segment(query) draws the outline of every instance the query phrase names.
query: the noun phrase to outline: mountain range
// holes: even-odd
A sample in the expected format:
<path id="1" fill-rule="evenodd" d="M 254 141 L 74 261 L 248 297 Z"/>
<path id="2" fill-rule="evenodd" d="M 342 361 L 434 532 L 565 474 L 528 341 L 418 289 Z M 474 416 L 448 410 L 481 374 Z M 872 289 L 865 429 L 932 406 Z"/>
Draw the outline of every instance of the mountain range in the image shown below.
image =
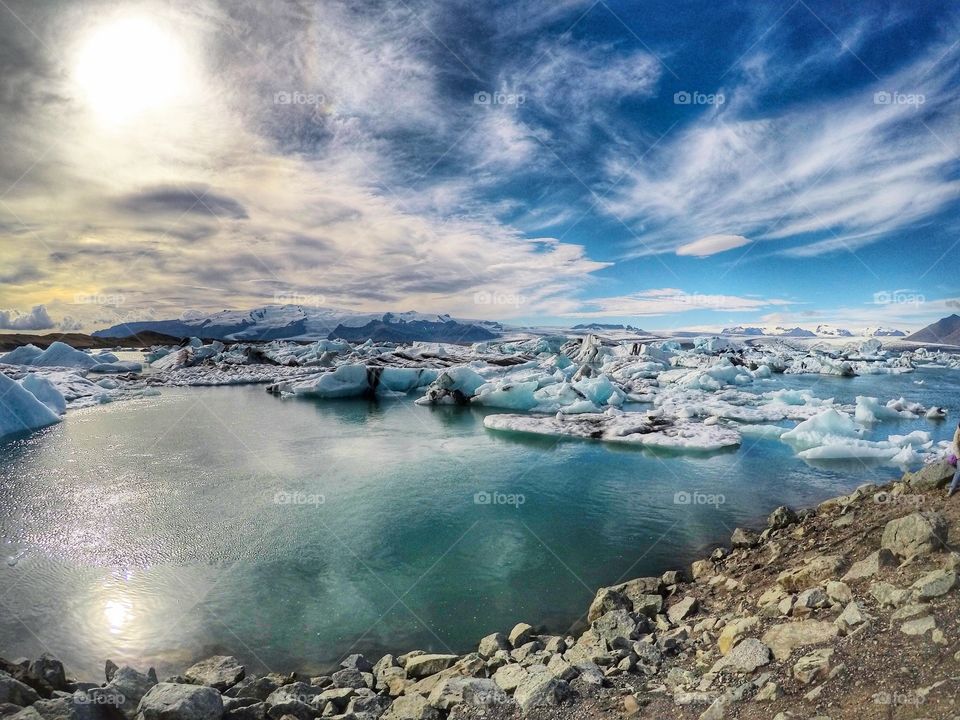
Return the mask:
<path id="1" fill-rule="evenodd" d="M 918 342 L 960 346 L 960 316 L 953 314 L 933 323 L 908 337 L 907 340 Z"/>
<path id="2" fill-rule="evenodd" d="M 271 305 L 249 311 L 225 310 L 216 313 L 170 320 L 142 321 L 120 324 L 92 333 L 93 337 L 123 339 L 147 330 L 175 337 L 195 337 L 228 341 L 268 341 L 277 339 L 311 341 L 337 338 L 355 341 L 372 340 L 394 342 L 427 341 L 438 342 L 475 342 L 496 338 L 503 329 L 499 323 L 493 322 L 455 319 L 445 314 L 425 314 L 412 311 L 397 313 L 365 313 L 328 308 L 293 305 Z"/>

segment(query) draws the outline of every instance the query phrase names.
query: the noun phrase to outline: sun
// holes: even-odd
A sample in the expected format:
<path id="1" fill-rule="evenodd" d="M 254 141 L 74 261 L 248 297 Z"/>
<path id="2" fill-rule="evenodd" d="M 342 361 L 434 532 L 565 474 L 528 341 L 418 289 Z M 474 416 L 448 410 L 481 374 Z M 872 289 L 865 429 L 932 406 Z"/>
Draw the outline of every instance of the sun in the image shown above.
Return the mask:
<path id="1" fill-rule="evenodd" d="M 177 99 L 185 83 L 185 50 L 175 35 L 150 19 L 143 17 L 130 17 L 111 21 L 91 31 L 83 40 L 79 48 L 73 74 L 82 100 L 100 119 L 110 123 L 122 123 L 149 112 L 161 112 Z"/>

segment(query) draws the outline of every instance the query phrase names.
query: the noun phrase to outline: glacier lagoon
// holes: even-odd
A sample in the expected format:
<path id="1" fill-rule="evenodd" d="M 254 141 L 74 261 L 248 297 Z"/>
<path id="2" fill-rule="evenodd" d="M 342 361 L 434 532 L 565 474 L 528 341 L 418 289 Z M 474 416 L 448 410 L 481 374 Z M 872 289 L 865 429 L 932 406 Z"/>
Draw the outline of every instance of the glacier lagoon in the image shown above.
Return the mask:
<path id="1" fill-rule="evenodd" d="M 273 398 L 258 386 L 211 388 L 164 388 L 162 396 L 78 409 L 58 425 L 0 444 L 0 530 L 6 562 L 0 564 L 0 631 L 12 656 L 53 651 L 80 675 L 96 676 L 105 657 L 171 672 L 213 652 L 236 655 L 256 674 L 272 669 L 323 670 L 351 651 L 371 656 L 414 649 L 466 652 L 484 635 L 525 620 L 560 632 L 578 623 L 598 586 L 682 566 L 712 543 L 724 543 L 735 526 L 756 523 L 776 505 L 807 506 L 867 482 L 897 477 L 897 468 L 853 461 L 809 465 L 779 440 L 745 437 L 741 448 L 714 453 L 679 455 L 581 440 L 533 437 L 484 429 L 484 407 L 418 407 L 412 399 L 311 401 Z M 960 398 L 952 371 L 924 367 L 910 374 L 854 377 L 783 375 L 759 390 L 812 388 L 817 396 L 852 404 L 856 395 L 906 399 L 956 409 Z M 956 414 L 944 422 L 898 419 L 870 428 L 868 439 L 924 429 L 937 441 L 951 438 Z"/>

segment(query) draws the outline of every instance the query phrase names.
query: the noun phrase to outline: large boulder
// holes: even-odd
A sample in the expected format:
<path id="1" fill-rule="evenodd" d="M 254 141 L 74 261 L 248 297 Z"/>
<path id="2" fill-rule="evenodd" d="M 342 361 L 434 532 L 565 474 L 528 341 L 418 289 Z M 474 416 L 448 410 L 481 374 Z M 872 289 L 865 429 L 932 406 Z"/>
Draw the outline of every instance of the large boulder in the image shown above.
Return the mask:
<path id="1" fill-rule="evenodd" d="M 812 645 L 825 644 L 832 641 L 838 634 L 838 629 L 833 623 L 809 619 L 798 622 L 790 622 L 772 627 L 762 636 L 762 642 L 770 648 L 777 660 L 782 661 L 789 657 L 794 648 Z"/>
<path id="2" fill-rule="evenodd" d="M 918 471 L 904 474 L 902 481 L 912 489 L 919 491 L 933 490 L 945 487 L 952 479 L 956 469 L 945 460 L 928 464 Z"/>
<path id="3" fill-rule="evenodd" d="M 137 709 L 136 720 L 219 720 L 223 714 L 222 699 L 219 692 L 212 688 L 186 684 L 164 682 L 153 686 L 142 698 Z"/>
<path id="4" fill-rule="evenodd" d="M 129 666 L 122 666 L 111 672 L 111 679 L 104 687 L 91 689 L 87 693 L 95 703 L 106 706 L 114 706 L 126 717 L 131 718 L 135 716 L 140 702 L 146 693 L 158 683 L 155 674 L 143 674 Z"/>
<path id="5" fill-rule="evenodd" d="M 274 692 L 281 687 L 292 683 L 295 678 L 291 675 L 284 675 L 271 673 L 262 677 L 246 677 L 223 693 L 226 697 L 236 697 L 253 698 L 259 701 L 264 701 Z"/>
<path id="6" fill-rule="evenodd" d="M 526 676 L 517 687 L 514 693 L 514 698 L 523 712 L 528 712 L 531 708 L 554 706 L 558 705 L 569 696 L 570 690 L 568 683 L 555 677 L 544 665 L 529 667 Z"/>
<path id="7" fill-rule="evenodd" d="M 508 702 L 508 696 L 492 679 L 463 677 L 452 677 L 441 680 L 434 688 L 428 697 L 428 702 L 433 706 L 443 710 L 448 710 L 454 706 L 464 704 L 477 707 L 490 707 Z"/>
<path id="8" fill-rule="evenodd" d="M 949 524 L 943 515 L 936 511 L 914 512 L 914 513 L 887 523 L 882 536 L 881 545 L 898 556 L 909 558 L 930 553 L 943 548 L 948 540 Z"/>
<path id="9" fill-rule="evenodd" d="M 797 592 L 832 579 L 836 579 L 844 565 L 844 558 L 839 555 L 819 555 L 804 561 L 803 565 L 785 570 L 778 575 L 777 582 L 783 589 L 789 592 Z"/>
<path id="10" fill-rule="evenodd" d="M 726 655 L 754 629 L 759 623 L 759 618 L 755 616 L 750 616 L 732 620 L 724 627 L 719 636 L 718 641 L 718 649 L 722 655 Z"/>
<path id="11" fill-rule="evenodd" d="M 613 647 L 618 639 L 630 640 L 636 637 L 638 622 L 635 616 L 625 610 L 621 609 L 611 611 L 605 614 L 592 623 L 591 630 L 598 639 Z"/>
<path id="12" fill-rule="evenodd" d="M 452 666 L 459 659 L 457 655 L 434 654 L 423 654 L 409 659 L 406 664 L 405 669 L 408 677 L 413 678 L 423 678 L 440 672 Z"/>
<path id="13" fill-rule="evenodd" d="M 768 527 L 775 530 L 782 529 L 797 522 L 797 516 L 795 512 L 786 506 L 780 506 L 772 512 L 768 518 Z"/>
<path id="14" fill-rule="evenodd" d="M 478 647 L 478 653 L 483 657 L 488 658 L 492 657 L 500 650 L 510 650 L 510 644 L 508 638 L 501 633 L 497 632 L 486 636 L 480 640 Z"/>
<path id="15" fill-rule="evenodd" d="M 268 696 L 265 702 L 270 706 L 269 715 L 273 720 L 277 720 L 285 715 L 291 715 L 300 720 L 310 720 L 320 714 L 313 700 L 322 693 L 321 689 L 303 682 L 295 682 L 290 684 L 282 686 Z"/>
<path id="16" fill-rule="evenodd" d="M 184 677 L 189 683 L 214 687 L 222 692 L 231 687 L 244 678 L 245 668 L 237 659 L 231 656 L 213 656 L 195 664 L 185 671 Z"/>
<path id="17" fill-rule="evenodd" d="M 723 670 L 733 673 L 752 673 L 758 668 L 769 664 L 771 657 L 771 649 L 755 638 L 746 638 L 736 645 L 736 647 L 714 665 L 711 672 L 718 672 Z"/>
<path id="18" fill-rule="evenodd" d="M 872 553 L 865 558 L 854 563 L 842 578 L 843 582 L 852 582 L 872 578 L 878 574 L 884 569 L 892 568 L 897 566 L 898 562 L 895 555 L 888 549 L 883 548 L 878 551 Z"/>
<path id="19" fill-rule="evenodd" d="M 28 706 L 40 699 L 40 695 L 31 687 L 17 679 L 6 673 L 0 671 L 0 703 L 9 703 L 20 706 Z"/>
<path id="20" fill-rule="evenodd" d="M 61 661 L 48 653 L 44 653 L 36 660 L 32 661 L 29 665 L 29 671 L 35 675 L 44 679 L 53 689 L 62 691 L 67 689 L 67 685 L 64 667 Z"/>
<path id="21" fill-rule="evenodd" d="M 417 693 L 396 698 L 381 718 L 381 720 L 438 720 L 441 716 L 440 712 L 428 702 L 427 698 Z"/>

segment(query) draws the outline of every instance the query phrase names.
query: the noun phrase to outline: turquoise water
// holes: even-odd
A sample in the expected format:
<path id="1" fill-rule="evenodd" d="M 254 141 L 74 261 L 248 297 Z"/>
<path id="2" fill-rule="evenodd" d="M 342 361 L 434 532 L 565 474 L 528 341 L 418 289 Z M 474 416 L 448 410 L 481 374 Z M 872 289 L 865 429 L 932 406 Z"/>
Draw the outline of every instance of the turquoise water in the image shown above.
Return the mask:
<path id="1" fill-rule="evenodd" d="M 9 657 L 54 652 L 77 674 L 99 678 L 106 657 L 173 674 L 198 657 L 222 651 L 242 658 L 252 672 L 325 669 L 349 652 L 380 653 L 416 648 L 465 652 L 483 635 L 526 620 L 559 632 L 577 625 L 598 586 L 683 565 L 741 525 L 755 522 L 779 504 L 807 506 L 868 481 L 886 481 L 899 474 L 892 468 L 851 464 L 810 468 L 778 441 L 746 439 L 742 449 L 709 456 L 673 456 L 583 441 L 528 438 L 485 431 L 478 409 L 417 407 L 411 399 L 385 402 L 279 400 L 257 387 L 165 389 L 162 396 L 76 411 L 58 426 L 0 445 L 0 535 L 5 562 L 0 565 L 0 654 Z M 958 407 L 957 383 L 948 372 L 930 370 L 904 376 L 856 378 L 780 377 L 757 390 L 813 387 L 816 395 L 851 402 L 858 393 Z M 902 422 L 879 425 L 874 437 L 924 428 L 941 440 L 952 435 L 956 411 L 946 423 Z M 677 503 L 677 492 L 713 495 L 709 504 Z"/>

